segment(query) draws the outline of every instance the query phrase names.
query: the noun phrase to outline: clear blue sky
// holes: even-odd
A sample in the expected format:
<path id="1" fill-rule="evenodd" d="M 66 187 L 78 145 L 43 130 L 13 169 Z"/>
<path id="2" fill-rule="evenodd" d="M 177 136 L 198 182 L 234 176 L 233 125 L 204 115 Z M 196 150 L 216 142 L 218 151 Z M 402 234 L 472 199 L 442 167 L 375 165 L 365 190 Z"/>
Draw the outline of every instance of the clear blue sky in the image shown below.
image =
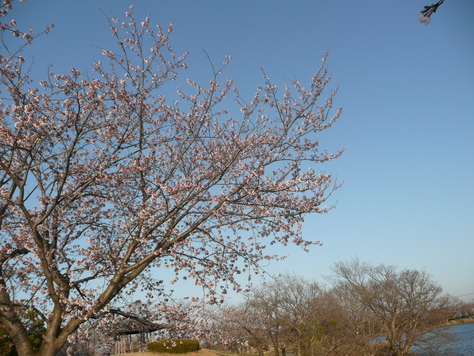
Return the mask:
<path id="1" fill-rule="evenodd" d="M 337 209 L 325 216 L 309 216 L 304 227 L 304 234 L 307 239 L 321 240 L 324 244 L 307 254 L 295 248 L 278 251 L 289 256 L 286 261 L 270 264 L 269 273 L 288 272 L 320 280 L 334 262 L 355 257 L 373 264 L 393 264 L 403 268 L 425 269 L 450 293 L 470 301 L 474 296 L 474 249 L 474 0 L 446 0 L 427 26 L 420 24 L 416 17 L 420 10 L 432 0 L 298 1 L 263 0 L 190 0 L 184 1 L 136 0 L 135 9 L 137 19 L 151 13 L 152 21 L 164 25 L 174 21 L 175 29 L 171 41 L 176 53 L 190 51 L 188 77 L 206 81 L 210 72 L 202 49 L 206 50 L 214 61 L 220 61 L 226 53 L 233 55 L 233 63 L 226 73 L 233 77 L 243 96 L 250 97 L 261 80 L 260 65 L 279 84 L 285 79 L 299 78 L 303 83 L 318 69 L 325 51 L 330 51 L 329 69 L 333 77 L 332 86 L 340 85 L 336 104 L 344 108 L 343 116 L 335 126 L 321 135 L 322 146 L 334 150 L 343 147 L 347 150 L 339 160 L 315 168 L 337 175 L 344 186 L 333 195 L 332 203 L 337 202 Z M 16 5 L 11 15 L 20 25 L 38 29 L 53 22 L 56 26 L 50 34 L 40 39 L 24 57 L 34 57 L 33 75 L 46 73 L 47 64 L 54 64 L 54 72 L 66 72 L 72 65 L 81 70 L 89 68 L 92 61 L 100 59 L 100 50 L 93 46 L 105 47 L 114 45 L 100 8 L 107 14 L 121 16 L 128 8 L 129 0 L 30 0 Z"/>

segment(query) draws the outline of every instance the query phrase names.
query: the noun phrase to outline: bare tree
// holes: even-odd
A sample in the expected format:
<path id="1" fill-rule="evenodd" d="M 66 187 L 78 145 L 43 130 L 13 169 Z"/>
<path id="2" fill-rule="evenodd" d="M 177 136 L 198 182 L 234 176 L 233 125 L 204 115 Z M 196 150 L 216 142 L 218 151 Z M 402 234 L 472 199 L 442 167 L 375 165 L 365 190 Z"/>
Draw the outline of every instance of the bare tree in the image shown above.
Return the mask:
<path id="1" fill-rule="evenodd" d="M 218 324 L 223 333 L 223 338 L 226 344 L 231 345 L 235 349 L 232 351 L 237 351 L 243 354 L 250 348 L 255 349 L 260 356 L 263 356 L 264 352 L 269 349 L 270 340 L 268 333 L 268 315 L 262 310 L 256 308 L 254 304 L 244 301 L 238 305 L 225 308 L 221 311 Z"/>
<path id="2" fill-rule="evenodd" d="M 275 278 L 252 290 L 247 296 L 245 303 L 251 315 L 261 321 L 261 327 L 265 333 L 267 339 L 272 345 L 276 356 L 281 349 L 292 349 L 297 355 L 313 355 L 320 344 L 323 328 L 320 323 L 321 305 L 319 301 L 323 294 L 322 288 L 315 282 L 287 274 Z"/>
<path id="3" fill-rule="evenodd" d="M 376 319 L 388 342 L 390 354 L 396 356 L 407 355 L 415 344 L 427 343 L 436 336 L 439 341 L 441 335 L 435 335 L 437 331 L 436 327 L 446 320 L 452 313 L 454 308 L 453 298 L 442 294 L 442 289 L 439 285 L 432 281 L 430 275 L 426 271 L 410 270 L 406 269 L 398 272 L 394 266 L 379 265 L 375 267 L 361 263 L 357 260 L 336 263 L 333 269 L 337 278 L 336 285 L 348 289 L 352 295 L 356 297 L 361 306 L 369 310 Z"/>
<path id="4" fill-rule="evenodd" d="M 254 290 L 247 295 L 246 303 L 254 310 L 261 315 L 260 317 L 264 323 L 265 333 L 274 350 L 275 355 L 278 356 L 280 348 L 283 348 L 285 344 L 283 337 L 283 332 L 285 321 L 278 303 L 279 303 L 278 295 L 274 293 L 273 289 L 267 285 L 265 285 Z"/>
<path id="5" fill-rule="evenodd" d="M 380 335 L 380 328 L 373 314 L 363 305 L 358 301 L 357 297 L 352 294 L 351 290 L 344 285 L 339 285 L 328 290 L 322 299 L 325 324 L 324 342 L 326 355 L 344 355 L 349 354 L 369 356 L 376 356 L 380 350 L 380 344 L 370 342 L 377 336 Z"/>
<path id="6" fill-rule="evenodd" d="M 323 290 L 316 281 L 306 279 L 302 277 L 293 276 L 286 274 L 276 279 L 276 283 L 270 289 L 276 296 L 282 320 L 285 322 L 283 326 L 285 341 L 288 346 L 292 345 L 298 355 L 314 355 L 319 345 L 322 335 L 324 331 L 321 325 L 321 307 L 320 300 L 323 295 Z"/>

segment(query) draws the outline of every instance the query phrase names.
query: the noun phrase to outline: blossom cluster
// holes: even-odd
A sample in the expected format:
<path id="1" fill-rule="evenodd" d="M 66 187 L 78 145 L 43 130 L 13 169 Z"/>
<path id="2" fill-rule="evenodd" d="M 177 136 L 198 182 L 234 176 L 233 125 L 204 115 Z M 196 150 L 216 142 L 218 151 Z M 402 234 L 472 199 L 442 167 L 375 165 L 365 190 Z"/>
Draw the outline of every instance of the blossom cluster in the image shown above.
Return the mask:
<path id="1" fill-rule="evenodd" d="M 425 6 L 418 16 L 419 21 L 427 26 L 430 23 L 431 19 L 431 15 L 436 12 L 438 8 L 444 1 L 445 0 L 440 0 L 435 4 Z"/>

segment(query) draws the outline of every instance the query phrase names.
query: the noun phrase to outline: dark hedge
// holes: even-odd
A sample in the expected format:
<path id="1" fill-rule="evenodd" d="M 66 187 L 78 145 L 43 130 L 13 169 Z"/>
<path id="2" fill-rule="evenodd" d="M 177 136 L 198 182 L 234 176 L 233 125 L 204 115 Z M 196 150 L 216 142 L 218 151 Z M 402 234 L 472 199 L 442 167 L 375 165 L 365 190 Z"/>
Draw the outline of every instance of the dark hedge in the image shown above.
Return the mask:
<path id="1" fill-rule="evenodd" d="M 148 351 L 158 353 L 169 353 L 178 354 L 182 353 L 193 352 L 199 350 L 199 340 L 181 339 L 173 339 L 171 340 L 164 340 L 152 342 L 147 345 Z"/>

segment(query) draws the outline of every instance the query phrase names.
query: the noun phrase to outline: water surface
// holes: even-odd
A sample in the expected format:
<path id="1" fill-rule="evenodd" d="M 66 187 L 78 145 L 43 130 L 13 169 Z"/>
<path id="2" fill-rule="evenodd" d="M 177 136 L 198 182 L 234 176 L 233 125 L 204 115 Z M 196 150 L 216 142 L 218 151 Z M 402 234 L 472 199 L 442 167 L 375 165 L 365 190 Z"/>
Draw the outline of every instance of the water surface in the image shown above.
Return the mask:
<path id="1" fill-rule="evenodd" d="M 435 355 L 446 356 L 474 356 L 474 323 L 467 323 L 465 324 L 460 324 L 451 326 L 446 329 L 449 332 L 453 333 L 458 338 L 458 342 L 452 345 L 446 347 L 436 353 L 432 353 L 417 351 L 415 347 L 413 350 L 413 353 L 418 356 L 431 356 Z"/>

